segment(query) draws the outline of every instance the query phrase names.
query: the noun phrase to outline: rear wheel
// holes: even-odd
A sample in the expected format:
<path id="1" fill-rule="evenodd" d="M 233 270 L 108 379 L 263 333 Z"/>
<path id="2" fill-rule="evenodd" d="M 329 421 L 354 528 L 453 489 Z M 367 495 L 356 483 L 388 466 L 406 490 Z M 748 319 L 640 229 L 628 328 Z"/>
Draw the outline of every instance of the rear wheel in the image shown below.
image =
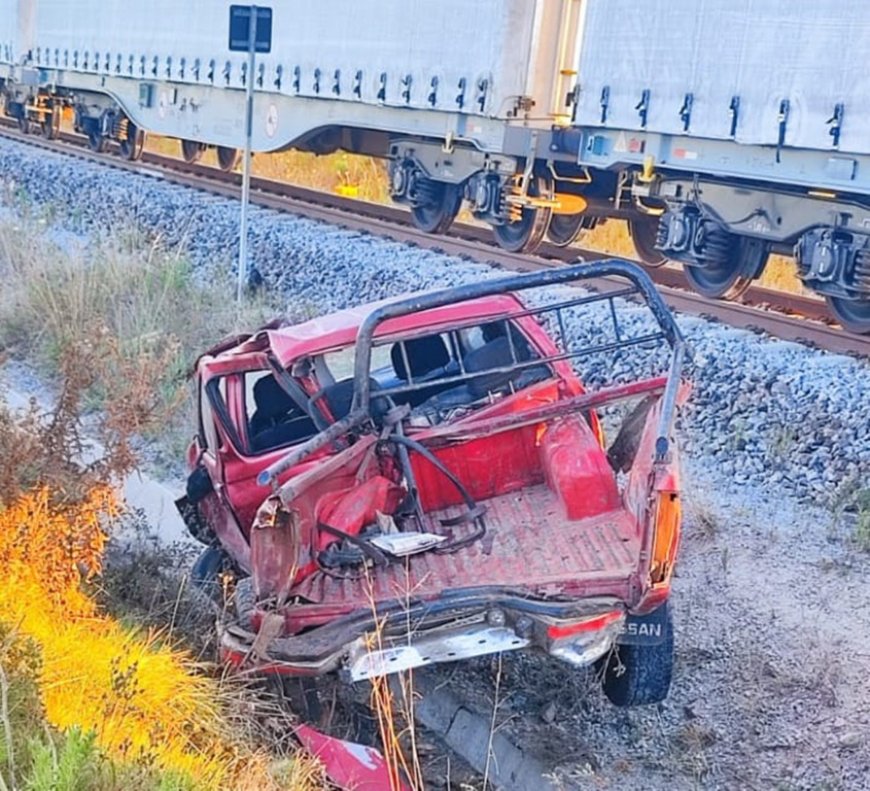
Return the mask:
<path id="1" fill-rule="evenodd" d="M 552 215 L 551 209 L 545 208 L 522 207 L 514 220 L 509 220 L 500 225 L 493 226 L 494 235 L 499 246 L 510 252 L 532 252 L 537 249 L 543 239 L 549 225 Z M 545 194 L 545 181 L 541 178 L 533 178 L 529 188 L 529 196 L 536 197 Z"/>
<path id="2" fill-rule="evenodd" d="M 232 172 L 238 166 L 241 156 L 240 152 L 237 148 L 221 147 L 217 147 L 217 156 L 220 169 L 226 172 Z"/>
<path id="3" fill-rule="evenodd" d="M 439 234 L 447 231 L 457 215 L 462 202 L 463 193 L 460 186 L 426 179 L 421 179 L 417 188 L 419 204 L 413 206 L 411 211 L 414 225 L 421 230 L 428 233 Z"/>
<path id="4" fill-rule="evenodd" d="M 827 301 L 829 308 L 836 319 L 846 330 L 859 334 L 870 334 L 870 299 L 850 299 L 828 296 Z"/>
<path id="5" fill-rule="evenodd" d="M 693 289 L 700 294 L 711 299 L 735 299 L 744 293 L 763 270 L 769 255 L 769 248 L 763 243 L 753 239 L 735 237 L 725 232 L 712 231 L 705 245 L 710 252 L 703 266 L 694 266 L 688 263 L 684 268 L 686 277 Z"/>
<path id="6" fill-rule="evenodd" d="M 646 624 L 652 625 L 661 624 L 662 640 L 656 644 L 619 644 L 601 661 L 603 690 L 608 699 L 616 706 L 625 707 L 658 703 L 666 698 L 670 687 L 674 660 L 674 635 L 669 603 L 666 602 L 653 613 L 643 619 Z"/>

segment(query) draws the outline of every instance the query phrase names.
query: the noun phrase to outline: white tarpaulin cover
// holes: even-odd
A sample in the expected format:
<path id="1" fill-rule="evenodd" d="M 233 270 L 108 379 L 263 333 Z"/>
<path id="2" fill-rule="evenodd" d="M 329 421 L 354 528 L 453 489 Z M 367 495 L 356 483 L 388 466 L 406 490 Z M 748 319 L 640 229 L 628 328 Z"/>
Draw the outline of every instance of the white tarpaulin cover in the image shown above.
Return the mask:
<path id="1" fill-rule="evenodd" d="M 641 120 L 637 108 L 645 89 L 649 91 L 647 131 L 684 135 L 680 111 L 689 92 L 693 95 L 689 132 L 693 136 L 731 139 L 732 118 L 729 110 L 733 97 L 740 97 L 736 141 L 749 144 L 778 144 L 781 102 L 789 101 L 784 145 L 831 150 L 834 139 L 829 133 L 836 106 L 842 104 L 840 150 L 870 154 L 870 73 L 864 60 L 870 52 L 870 0 L 589 0 L 580 67 L 581 92 L 576 120 L 579 125 L 601 125 L 601 90 L 609 88 L 606 127 L 641 130 Z"/>
<path id="2" fill-rule="evenodd" d="M 455 109 L 460 79 L 466 82 L 466 110 L 480 110 L 474 104 L 477 81 L 487 80 L 487 111 L 498 112 L 508 97 L 523 93 L 537 0 L 432 0 L 410 3 L 405 0 L 332 0 L 328 2 L 291 0 L 261 4 L 273 7 L 273 52 L 257 57 L 265 69 L 263 89 L 273 91 L 277 65 L 283 67 L 282 93 L 356 101 L 353 91 L 356 72 L 362 72 L 361 101 L 377 102 L 381 73 L 386 73 L 385 103 L 429 108 L 433 77 L 437 78 L 436 107 Z M 192 66 L 199 58 L 203 82 L 210 61 L 216 61 L 216 86 L 225 86 L 224 65 L 231 62 L 231 87 L 239 87 L 244 53 L 228 52 L 228 0 L 152 0 L 142 3 L 114 0 L 24 0 L 37 7 L 34 47 L 52 54 L 78 51 L 80 68 L 87 51 L 92 72 L 95 53 L 114 70 L 119 55 L 125 77 L 131 54 L 135 62 L 134 77 L 140 78 L 140 58 L 146 58 L 145 79 L 166 79 L 167 58 L 172 58 L 172 79 L 179 79 L 178 70 L 182 57 L 186 64 L 184 81 L 193 81 Z M 299 90 L 293 87 L 295 67 L 300 67 Z M 410 99 L 402 96 L 410 76 Z M 153 57 L 158 59 L 157 75 L 152 76 Z M 320 71 L 319 92 L 315 86 L 315 69 Z M 333 92 L 338 78 L 340 93 Z"/>

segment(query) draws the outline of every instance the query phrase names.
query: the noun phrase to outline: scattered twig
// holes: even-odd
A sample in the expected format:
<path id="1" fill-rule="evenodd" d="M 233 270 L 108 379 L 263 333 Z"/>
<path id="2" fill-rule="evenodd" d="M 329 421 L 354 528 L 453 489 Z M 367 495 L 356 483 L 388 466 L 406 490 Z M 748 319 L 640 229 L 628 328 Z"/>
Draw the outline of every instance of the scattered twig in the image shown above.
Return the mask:
<path id="1" fill-rule="evenodd" d="M 8 699 L 9 684 L 7 675 L 2 662 L 0 662 L 0 717 L 2 719 L 7 750 L 7 760 L 10 778 L 10 782 L 13 788 L 15 787 L 15 776 L 16 774 L 14 748 L 11 723 L 9 718 Z M 9 789 L 2 777 L 2 773 L 0 773 L 0 781 L 3 789 Z"/>
<path id="2" fill-rule="evenodd" d="M 488 784 L 491 761 L 493 754 L 492 749 L 493 741 L 496 730 L 496 722 L 499 703 L 499 697 L 502 674 L 502 653 L 497 654 L 497 669 L 494 693 L 492 714 L 488 739 L 486 761 L 484 770 L 483 789 L 485 790 Z"/>

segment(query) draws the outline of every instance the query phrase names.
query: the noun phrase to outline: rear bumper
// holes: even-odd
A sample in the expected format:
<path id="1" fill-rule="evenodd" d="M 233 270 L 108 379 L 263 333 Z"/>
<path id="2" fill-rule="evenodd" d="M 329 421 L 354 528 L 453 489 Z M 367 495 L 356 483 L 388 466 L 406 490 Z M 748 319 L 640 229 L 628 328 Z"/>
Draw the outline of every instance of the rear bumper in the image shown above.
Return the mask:
<path id="1" fill-rule="evenodd" d="M 220 643 L 223 659 L 243 672 L 297 675 L 317 675 L 338 671 L 350 682 L 424 666 L 526 648 L 536 648 L 576 666 L 589 665 L 609 650 L 625 624 L 624 604 L 608 597 L 569 602 L 549 602 L 529 600 L 515 595 L 489 591 L 450 595 L 438 600 L 381 613 L 358 613 L 298 635 L 270 637 L 269 616 L 261 619 L 258 634 L 231 623 L 220 626 Z M 283 622 L 283 614 L 273 614 L 275 624 Z"/>

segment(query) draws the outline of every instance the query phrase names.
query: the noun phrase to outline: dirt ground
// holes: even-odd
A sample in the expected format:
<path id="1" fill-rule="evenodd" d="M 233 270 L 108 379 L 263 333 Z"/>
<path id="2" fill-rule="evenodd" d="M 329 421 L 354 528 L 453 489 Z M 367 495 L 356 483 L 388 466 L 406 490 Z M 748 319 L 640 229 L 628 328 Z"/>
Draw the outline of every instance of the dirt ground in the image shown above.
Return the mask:
<path id="1" fill-rule="evenodd" d="M 686 506 L 685 530 L 674 593 L 677 661 L 670 697 L 657 707 L 617 710 L 601 695 L 594 674 L 574 671 L 557 661 L 527 653 L 502 656 L 496 719 L 498 731 L 542 760 L 563 787 L 605 789 L 870 789 L 870 589 L 867 582 L 870 558 L 851 543 L 849 515 L 838 521 L 829 512 L 770 493 L 737 488 L 704 470 L 688 469 L 684 483 Z M 438 669 L 441 679 L 482 713 L 491 717 L 499 663 L 488 660 Z"/>

